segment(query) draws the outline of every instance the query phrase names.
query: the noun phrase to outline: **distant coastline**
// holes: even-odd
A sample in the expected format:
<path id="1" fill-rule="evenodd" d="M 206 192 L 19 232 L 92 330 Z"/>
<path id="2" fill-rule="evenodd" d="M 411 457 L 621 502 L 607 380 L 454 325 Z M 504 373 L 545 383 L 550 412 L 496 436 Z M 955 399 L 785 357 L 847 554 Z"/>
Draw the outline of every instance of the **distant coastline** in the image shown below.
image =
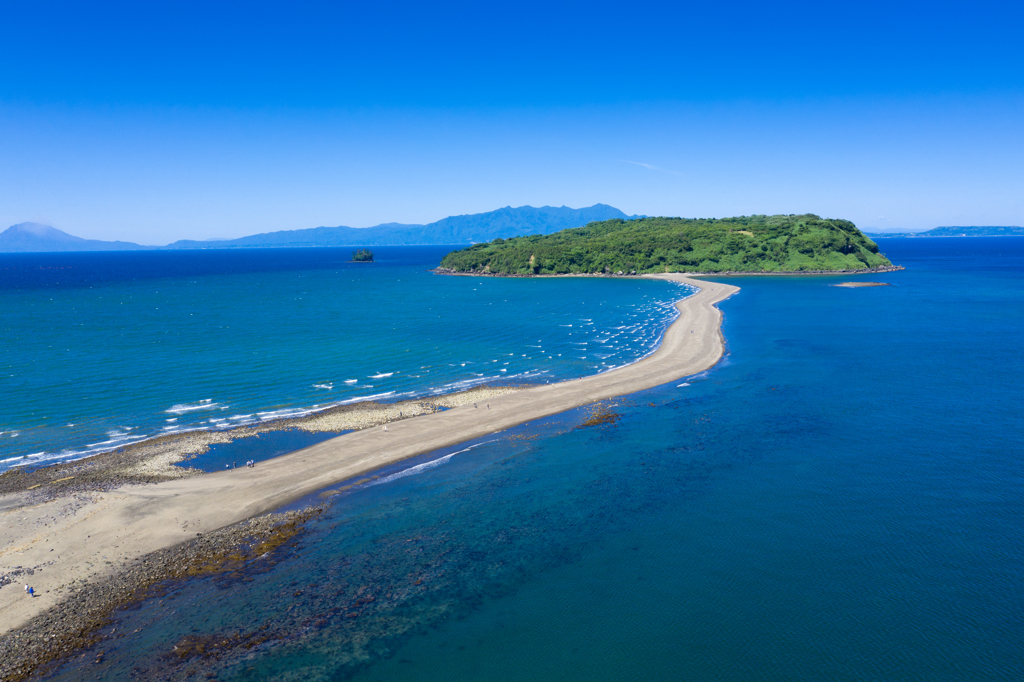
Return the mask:
<path id="1" fill-rule="evenodd" d="M 921 232 L 902 232 L 882 233 L 864 232 L 867 236 L 873 239 L 878 238 L 922 238 L 945 237 L 993 237 L 1024 236 L 1024 227 L 1014 226 L 944 226 Z"/>
<path id="2" fill-rule="evenodd" d="M 902 238 L 925 239 L 969 238 L 991 238 L 1014 237 L 1024 237 L 1024 233 L 1018 234 L 966 234 L 934 235 L 929 235 L 921 233 L 864 233 L 873 239 Z"/>

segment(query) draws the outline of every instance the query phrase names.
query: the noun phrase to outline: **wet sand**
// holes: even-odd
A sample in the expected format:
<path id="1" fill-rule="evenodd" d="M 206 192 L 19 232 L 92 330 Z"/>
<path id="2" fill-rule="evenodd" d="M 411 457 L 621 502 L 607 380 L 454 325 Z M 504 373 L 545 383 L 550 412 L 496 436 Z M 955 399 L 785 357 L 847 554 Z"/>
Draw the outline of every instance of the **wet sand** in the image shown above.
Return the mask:
<path id="1" fill-rule="evenodd" d="M 270 511 L 312 493 L 390 463 L 513 427 L 519 424 L 602 400 L 643 390 L 698 373 L 714 365 L 722 355 L 721 313 L 714 305 L 738 291 L 737 287 L 669 274 L 646 277 L 683 282 L 701 290 L 676 304 L 681 315 L 666 331 L 658 350 L 639 362 L 603 374 L 501 394 L 387 424 L 387 428 L 371 426 L 259 464 L 256 468 L 240 468 L 145 485 L 127 484 L 105 491 L 83 492 L 39 501 L 26 491 L 0 495 L 0 565 L 7 571 L 16 566 L 33 567 L 31 576 L 18 575 L 19 583 L 0 587 L 0 635 L 23 626 L 35 616 L 62 603 L 69 596 L 130 568 L 138 558 Z M 24 581 L 32 585 L 38 595 L 31 599 L 22 591 Z"/>

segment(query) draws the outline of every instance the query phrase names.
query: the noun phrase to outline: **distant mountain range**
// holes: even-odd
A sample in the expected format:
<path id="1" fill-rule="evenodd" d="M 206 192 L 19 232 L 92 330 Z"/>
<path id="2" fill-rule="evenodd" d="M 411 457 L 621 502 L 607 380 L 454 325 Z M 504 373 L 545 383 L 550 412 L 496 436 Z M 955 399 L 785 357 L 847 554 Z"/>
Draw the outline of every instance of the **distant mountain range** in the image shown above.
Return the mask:
<path id="1" fill-rule="evenodd" d="M 596 221 L 637 218 L 604 203 L 585 208 L 521 206 L 517 208 L 507 207 L 486 213 L 450 217 L 425 225 L 390 223 L 367 228 L 326 227 L 265 233 L 234 239 L 202 241 L 180 240 L 166 246 L 145 246 L 129 242 L 88 240 L 73 236 L 55 228 L 34 223 L 20 223 L 0 233 L 0 252 L 49 252 L 178 249 L 272 248 L 295 247 L 424 245 L 462 245 L 532 234 L 547 234 Z"/>
<path id="2" fill-rule="evenodd" d="M 1014 226 L 942 226 L 923 232 L 881 233 L 865 232 L 866 235 L 872 238 L 941 237 L 964 237 L 999 236 L 1024 236 L 1024 227 Z"/>

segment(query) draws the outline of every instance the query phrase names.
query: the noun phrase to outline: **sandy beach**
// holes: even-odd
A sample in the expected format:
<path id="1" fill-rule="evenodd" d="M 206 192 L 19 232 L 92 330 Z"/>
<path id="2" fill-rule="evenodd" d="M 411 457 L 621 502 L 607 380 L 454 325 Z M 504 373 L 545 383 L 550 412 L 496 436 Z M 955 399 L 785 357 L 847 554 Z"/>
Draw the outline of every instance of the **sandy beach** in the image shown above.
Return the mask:
<path id="1" fill-rule="evenodd" d="M 35 588 L 36 598 L 28 598 L 20 583 L 0 586 L 0 633 L 9 633 L 28 624 L 33 617 L 61 605 L 90 586 L 130 571 L 140 558 L 266 513 L 313 492 L 353 478 L 384 465 L 598 401 L 639 391 L 698 373 L 714 365 L 722 355 L 721 313 L 714 305 L 738 291 L 737 287 L 670 274 L 647 276 L 686 283 L 701 290 L 676 304 L 680 316 L 667 330 L 657 351 L 629 366 L 577 380 L 495 393 L 439 411 L 428 411 L 387 424 L 387 430 L 376 424 L 250 467 L 143 484 L 125 484 L 106 491 L 52 496 L 40 502 L 25 491 L 0 495 L 0 571 L 31 567 L 31 575 L 21 580 Z"/>

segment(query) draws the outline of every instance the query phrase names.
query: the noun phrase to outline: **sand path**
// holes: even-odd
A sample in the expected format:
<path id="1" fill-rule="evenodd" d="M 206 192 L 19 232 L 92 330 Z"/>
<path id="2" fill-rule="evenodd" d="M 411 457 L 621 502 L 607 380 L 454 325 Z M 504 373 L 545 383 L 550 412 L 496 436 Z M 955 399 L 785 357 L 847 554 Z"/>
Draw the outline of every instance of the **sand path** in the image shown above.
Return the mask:
<path id="1" fill-rule="evenodd" d="M 255 469 L 242 468 L 152 485 L 127 486 L 94 496 L 71 513 L 60 514 L 71 502 L 67 498 L 32 507 L 17 506 L 18 499 L 0 499 L 0 567 L 47 565 L 27 579 L 38 595 L 30 600 L 20 584 L 0 588 L 0 634 L 21 626 L 37 614 L 60 603 L 62 594 L 75 580 L 79 585 L 120 570 L 138 557 L 277 508 L 306 495 L 390 463 L 503 430 L 522 423 L 598 401 L 647 389 L 703 371 L 716 363 L 725 349 L 720 331 L 721 313 L 714 305 L 737 291 L 738 287 L 690 279 L 680 274 L 647 276 L 690 284 L 701 291 L 676 303 L 680 316 L 667 330 L 657 351 L 632 365 L 582 379 L 540 386 L 489 399 L 489 407 L 467 405 L 390 424 L 386 432 L 377 427 L 358 431 L 259 464 Z"/>

